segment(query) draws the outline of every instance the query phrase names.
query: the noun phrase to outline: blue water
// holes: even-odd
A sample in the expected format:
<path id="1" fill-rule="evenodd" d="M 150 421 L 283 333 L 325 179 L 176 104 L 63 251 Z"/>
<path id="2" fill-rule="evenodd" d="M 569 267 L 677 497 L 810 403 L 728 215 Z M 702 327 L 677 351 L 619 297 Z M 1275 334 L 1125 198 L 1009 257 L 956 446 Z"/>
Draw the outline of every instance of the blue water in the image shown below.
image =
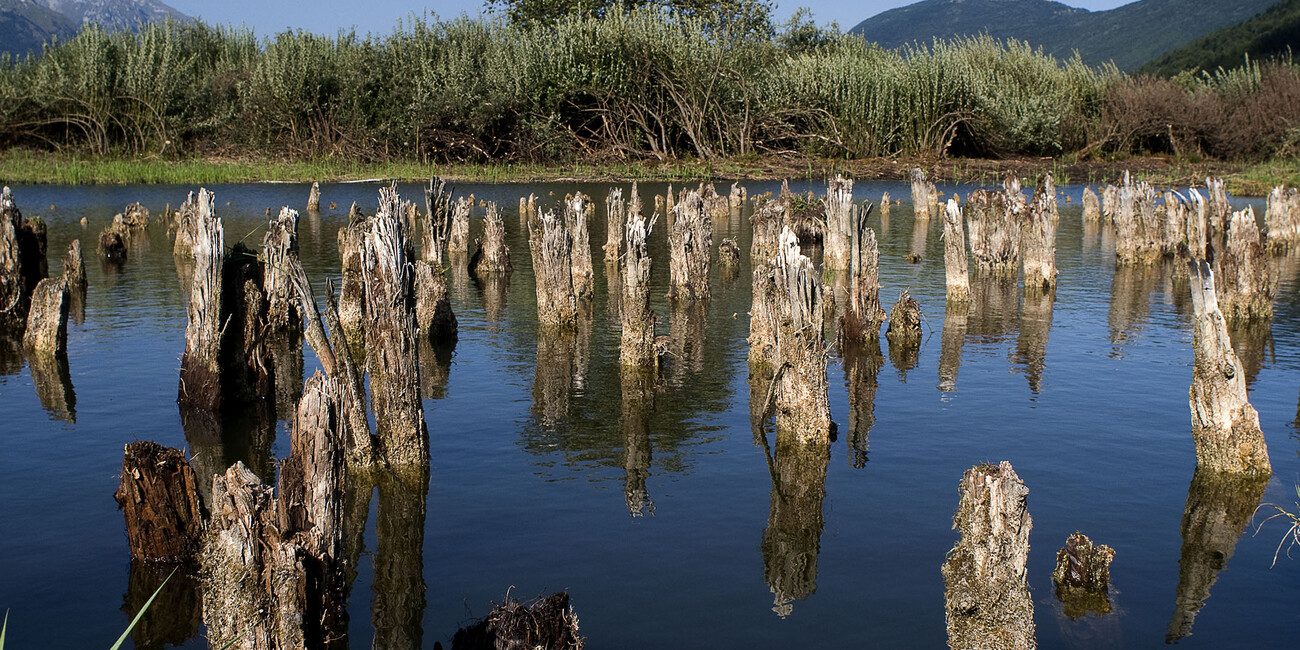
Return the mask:
<path id="1" fill-rule="evenodd" d="M 905 286 L 922 304 L 928 331 L 915 368 L 897 368 L 884 341 L 866 463 L 856 469 L 847 443 L 850 391 L 841 359 L 833 354 L 828 367 L 832 414 L 840 429 L 825 478 L 821 531 L 810 530 L 816 589 L 793 599 L 776 597 L 764 570 L 785 558 L 763 556 L 773 491 L 766 453 L 750 428 L 747 356 L 749 263 L 731 280 L 716 269 L 701 355 L 675 360 L 645 422 L 650 450 L 644 515 L 632 516 L 624 495 L 630 431 L 621 423 L 617 314 L 611 314 L 602 261 L 606 185 L 557 183 L 537 185 L 459 185 L 455 191 L 502 203 L 515 269 L 501 307 L 468 279 L 452 276 L 451 298 L 461 329 L 444 385 L 424 399 L 433 455 L 421 558 L 402 559 L 422 571 L 426 600 L 416 632 L 428 648 L 509 595 L 523 599 L 566 588 L 591 648 L 720 647 L 939 647 L 945 643 L 942 561 L 957 537 L 951 527 L 959 477 L 975 463 L 1009 460 L 1029 488 L 1033 528 L 1028 572 L 1041 647 L 1148 647 L 1164 644 L 1176 601 L 1183 541 L 1180 531 L 1195 463 L 1187 400 L 1192 358 L 1187 285 L 1170 265 L 1118 278 L 1107 232 L 1085 233 L 1080 218 L 1081 187 L 1064 187 L 1057 255 L 1060 277 L 1049 320 L 1022 317 L 1018 286 L 996 305 L 970 315 L 959 356 L 940 359 L 945 318 L 941 223 L 932 219 L 920 265 L 903 261 L 915 238 L 909 203 L 893 207 L 888 229 L 871 217 L 881 244 L 881 300 L 889 305 Z M 131 619 L 124 602 L 131 570 L 122 517 L 113 500 L 125 443 L 143 439 L 190 447 L 174 398 L 187 318 L 164 224 L 157 222 L 121 269 L 102 268 L 93 253 L 95 236 L 126 203 L 141 201 L 157 214 L 195 188 L 172 186 L 76 187 L 18 186 L 13 193 L 24 213 L 49 223 L 51 267 L 57 270 L 70 240 L 82 238 L 90 283 L 83 322 L 70 325 L 68 358 L 75 395 L 75 423 L 42 408 L 29 367 L 0 377 L 0 523 L 0 608 L 9 610 L 7 648 L 109 646 Z M 591 235 L 597 282 L 588 357 L 559 396 L 539 389 L 555 367 L 538 361 L 535 297 L 527 245 L 516 214 L 517 198 L 532 191 L 548 204 L 579 188 L 596 199 Z M 1267 504 L 1244 529 L 1181 645 L 1192 647 L 1290 647 L 1300 626 L 1300 552 L 1272 561 L 1284 524 L 1264 521 Z M 1300 259 L 1276 260 L 1280 283 L 1270 335 L 1237 338 L 1275 471 L 1261 502 L 1295 507 L 1300 471 L 1297 403 L 1300 396 Z M 1112 614 L 1071 622 L 1053 596 L 1050 578 L 1057 550 L 1076 529 L 1114 548 Z M 319 287 L 339 272 L 336 234 L 352 201 L 373 212 L 376 184 L 325 185 L 324 202 L 338 207 L 299 221 L 300 248 L 306 270 Z M 260 245 L 265 208 L 304 203 L 302 185 L 213 186 L 228 245 L 241 238 Z M 351 647 L 372 644 L 377 499 L 372 499 L 349 604 Z M 670 333 L 663 224 L 652 233 L 653 299 L 662 334 Z M 287 424 L 278 422 L 269 449 L 226 449 L 226 455 L 261 454 L 263 466 L 287 453 Z M 854 192 L 859 199 L 909 195 L 903 184 L 863 183 Z M 153 605 L 158 620 L 189 621 L 194 613 L 178 598 Z M 715 241 L 731 235 L 749 248 L 748 219 L 715 224 Z M 953 390 L 940 390 L 940 362 L 959 362 Z M 648 211 L 663 184 L 641 186 Z M 184 647 L 205 647 L 201 627 L 194 628 Z M 750 196 L 779 189 L 775 183 L 749 183 Z M 795 191 L 825 191 L 821 184 L 794 183 Z M 419 200 L 420 187 L 402 185 L 402 195 Z M 972 186 L 942 187 L 965 195 Z M 308 348 L 307 375 L 317 367 Z"/>

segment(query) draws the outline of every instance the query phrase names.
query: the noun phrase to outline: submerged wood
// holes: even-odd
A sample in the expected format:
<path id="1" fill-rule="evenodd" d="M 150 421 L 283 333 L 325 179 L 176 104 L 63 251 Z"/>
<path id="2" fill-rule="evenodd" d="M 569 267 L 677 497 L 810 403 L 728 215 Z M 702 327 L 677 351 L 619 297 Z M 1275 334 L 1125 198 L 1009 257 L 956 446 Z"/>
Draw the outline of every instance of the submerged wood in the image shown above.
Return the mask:
<path id="1" fill-rule="evenodd" d="M 488 202 L 485 215 L 483 237 L 477 241 L 477 249 L 470 262 L 469 269 L 472 274 L 481 279 L 491 275 L 500 276 L 508 276 L 512 270 L 506 238 L 505 225 L 495 202 Z"/>
<path id="2" fill-rule="evenodd" d="M 1055 596 L 1064 604 L 1064 613 L 1073 620 L 1091 613 L 1098 615 L 1107 614 L 1112 610 L 1109 598 L 1110 580 L 1109 566 L 1114 556 L 1114 550 L 1105 545 L 1094 545 L 1088 537 L 1080 532 L 1076 532 L 1067 538 L 1065 545 L 1057 554 L 1057 563 L 1052 575 Z"/>
<path id="3" fill-rule="evenodd" d="M 623 258 L 621 308 L 621 327 L 620 362 L 624 367 L 653 368 L 658 367 L 658 354 L 655 348 L 655 326 L 657 319 L 650 307 L 650 286 L 652 262 L 648 252 L 647 240 L 655 222 L 657 215 L 647 222 L 640 214 L 628 211 L 625 232 L 626 245 Z"/>
<path id="4" fill-rule="evenodd" d="M 450 227 L 447 243 L 449 257 L 454 260 L 458 257 L 463 259 L 468 256 L 470 229 L 470 218 L 474 203 L 474 196 L 466 197 L 462 196 L 456 200 L 452 209 Z"/>
<path id="5" fill-rule="evenodd" d="M 1046 174 L 1036 190 L 1025 215 L 1027 219 L 1022 222 L 1022 254 L 1024 273 L 1024 282 L 1027 289 L 1032 287 L 1042 291 L 1049 291 L 1055 287 L 1057 272 L 1055 262 L 1055 245 L 1057 225 L 1057 203 L 1051 174 Z"/>
<path id="6" fill-rule="evenodd" d="M 713 241 L 713 222 L 706 210 L 706 202 L 697 191 L 683 191 L 677 205 L 668 238 L 670 253 L 670 283 L 669 298 L 675 301 L 686 300 L 708 300 L 711 296 L 709 282 L 709 266 Z"/>
<path id="7" fill-rule="evenodd" d="M 1280 251 L 1295 247 L 1300 241 L 1300 189 L 1277 186 L 1269 194 L 1265 218 L 1267 233 L 1266 237 L 1270 249 Z"/>
<path id="8" fill-rule="evenodd" d="M 67 328 L 70 298 L 66 283 L 61 279 L 47 278 L 40 281 L 33 294 L 23 337 L 23 345 L 28 354 L 47 355 L 67 355 Z"/>
<path id="9" fill-rule="evenodd" d="M 307 202 L 306 209 L 311 212 L 318 212 L 320 208 L 321 193 L 319 183 L 317 182 L 313 182 L 309 191 L 309 197 Z"/>
<path id="10" fill-rule="evenodd" d="M 1228 323 L 1237 324 L 1258 320 L 1266 321 L 1272 318 L 1273 311 L 1272 302 L 1276 288 L 1263 247 L 1253 210 L 1248 205 L 1245 210 L 1232 214 L 1225 245 L 1217 257 L 1217 272 L 1216 284 L 1221 309 Z"/>
<path id="11" fill-rule="evenodd" d="M 1082 197 L 1082 201 L 1083 209 L 1082 218 L 1085 223 L 1101 222 L 1101 206 L 1098 196 L 1091 187 L 1085 187 Z"/>
<path id="12" fill-rule="evenodd" d="M 853 201 L 853 181 L 837 174 L 835 178 L 829 182 L 826 197 L 823 202 L 826 216 L 826 232 L 824 240 L 824 267 L 836 270 L 847 270 L 851 267 L 852 241 L 860 225 L 855 205 Z"/>
<path id="13" fill-rule="evenodd" d="M 339 316 L 342 330 L 351 346 L 360 349 L 365 349 L 365 322 L 366 318 L 365 303 L 365 286 L 364 267 L 366 234 L 368 230 L 367 219 L 354 202 L 348 214 L 348 223 L 338 231 L 338 242 L 341 265 L 341 285 L 339 301 Z"/>
<path id="14" fill-rule="evenodd" d="M 574 612 L 566 592 L 560 592 L 526 605 L 510 598 L 496 607 L 483 619 L 457 631 L 452 640 L 452 650 L 487 650 L 543 648 L 549 650 L 582 650 L 585 640 L 580 634 L 577 616 Z"/>
<path id="15" fill-rule="evenodd" d="M 125 446 L 121 480 L 114 497 L 125 518 L 127 536 L 133 559 L 145 562 L 189 562 L 196 558 L 205 528 L 205 516 L 194 471 L 181 450 L 165 447 L 151 441 L 135 441 Z"/>
<path id="16" fill-rule="evenodd" d="M 921 322 L 922 314 L 919 303 L 911 296 L 909 289 L 903 289 L 889 314 L 886 336 L 892 344 L 898 345 L 907 344 L 919 344 L 922 334 Z"/>
<path id="17" fill-rule="evenodd" d="M 1018 188 L 1014 193 L 1007 190 L 996 192 L 977 190 L 968 195 L 964 213 L 968 223 L 971 253 L 980 270 L 1009 275 L 1014 274 L 1019 263 L 1021 230 L 1018 222 L 1028 208 L 1019 196 Z"/>
<path id="18" fill-rule="evenodd" d="M 564 206 L 564 217 L 568 234 L 572 242 L 570 255 L 573 290 L 577 299 L 585 304 L 594 298 L 594 274 L 589 235 L 589 222 L 592 204 L 589 197 L 580 192 L 572 195 L 566 195 Z"/>
<path id="19" fill-rule="evenodd" d="M 283 206 L 277 216 L 269 222 L 267 232 L 263 239 L 263 255 L 265 264 L 264 287 L 268 302 L 268 324 L 271 332 L 299 331 L 302 320 L 299 313 L 287 262 L 288 255 L 298 252 L 297 229 L 298 212 Z"/>
<path id="20" fill-rule="evenodd" d="M 574 285 L 574 272 L 572 255 L 573 239 L 570 235 L 567 220 L 552 210 L 538 216 L 529 223 L 529 243 L 535 277 L 539 322 L 545 327 L 568 328 L 576 327 L 579 309 L 579 298 Z"/>
<path id="21" fill-rule="evenodd" d="M 1163 253 L 1160 232 L 1163 219 L 1157 207 L 1158 192 L 1146 181 L 1134 183 L 1130 174 L 1126 170 L 1122 184 L 1118 190 L 1118 203 L 1114 217 L 1117 261 L 1125 264 L 1151 262 Z"/>
<path id="22" fill-rule="evenodd" d="M 370 377 L 371 401 L 375 414 L 381 454 L 389 464 L 400 467 L 426 467 L 429 460 L 428 438 L 420 393 L 419 365 L 412 266 L 409 262 L 410 248 L 399 211 L 401 203 L 395 186 L 380 189 L 379 209 L 369 223 L 364 249 L 365 302 L 367 317 L 367 360 Z"/>
<path id="23" fill-rule="evenodd" d="M 1208 263 L 1202 260 L 1189 261 L 1193 307 L 1193 341 L 1194 355 L 1193 378 L 1189 394 L 1198 468 L 1224 473 L 1268 477 L 1271 470 L 1265 439 L 1260 429 L 1258 413 L 1248 402 L 1244 370 L 1230 343 L 1226 322 L 1218 306 L 1214 276 Z"/>
<path id="24" fill-rule="evenodd" d="M 619 257 L 623 238 L 624 223 L 627 218 L 627 214 L 621 188 L 612 188 L 606 199 L 606 208 L 607 222 L 606 226 L 607 240 L 603 248 L 606 262 L 617 261 Z M 635 185 L 633 191 L 635 194 Z"/>
<path id="25" fill-rule="evenodd" d="M 944 225 L 946 296 L 948 302 L 957 303 L 970 302 L 971 294 L 965 236 L 961 208 L 956 200 L 950 198 L 944 208 Z"/>
<path id="26" fill-rule="evenodd" d="M 856 204 L 849 208 L 851 224 L 848 256 L 848 299 L 843 319 L 840 325 L 840 337 L 842 342 L 864 342 L 878 339 L 881 325 L 887 317 L 879 301 L 879 251 L 874 231 L 866 225 L 873 206 L 868 203 L 860 210 Z"/>
<path id="27" fill-rule="evenodd" d="M 224 244 L 222 223 L 214 214 L 215 197 L 205 189 L 200 189 L 197 201 L 198 212 L 194 222 L 192 250 L 195 261 L 193 280 L 187 312 L 186 346 L 181 361 L 178 401 L 183 405 L 211 411 L 219 410 L 222 402 L 221 361 L 222 330 L 225 324 L 222 319 Z"/>
<path id="28" fill-rule="evenodd" d="M 820 277 L 809 258 L 801 254 L 796 236 L 788 227 L 781 232 L 779 254 L 776 260 L 764 266 L 762 274 L 766 286 L 761 297 L 767 304 L 765 311 L 771 319 L 775 342 L 773 351 L 771 396 L 778 435 L 782 432 L 795 432 L 799 440 L 827 440 L 830 434 L 831 424 L 826 373 L 826 349 L 823 324 L 825 305 Z"/>
<path id="29" fill-rule="evenodd" d="M 1027 509 L 1028 490 L 1007 461 L 997 465 L 983 464 L 967 470 L 959 486 L 960 503 L 953 519 L 953 527 L 961 532 L 960 540 L 948 553 L 942 568 L 945 585 L 946 616 L 949 647 L 955 649 L 1030 649 L 1036 647 L 1033 604 L 1026 580 L 1026 564 L 1032 520 Z"/>
<path id="30" fill-rule="evenodd" d="M 909 175 L 911 186 L 911 196 L 913 203 L 914 215 L 917 220 L 927 220 L 938 213 L 938 202 L 939 198 L 936 186 L 932 183 L 927 181 L 924 171 L 919 168 L 913 168 Z"/>

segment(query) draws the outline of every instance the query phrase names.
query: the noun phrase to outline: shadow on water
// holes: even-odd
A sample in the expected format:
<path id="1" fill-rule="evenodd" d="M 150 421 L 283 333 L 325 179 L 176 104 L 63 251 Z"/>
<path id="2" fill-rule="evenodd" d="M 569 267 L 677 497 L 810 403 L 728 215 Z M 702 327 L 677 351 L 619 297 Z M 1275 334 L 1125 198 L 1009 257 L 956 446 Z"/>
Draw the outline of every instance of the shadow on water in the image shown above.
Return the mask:
<path id="1" fill-rule="evenodd" d="M 881 354 L 878 337 L 867 341 L 845 346 L 843 363 L 848 390 L 849 407 L 847 441 L 850 463 L 853 468 L 862 469 L 868 461 L 869 435 L 875 421 L 874 413 L 879 371 L 884 366 L 884 358 Z"/>
<path id="2" fill-rule="evenodd" d="M 1269 321 L 1251 321 L 1246 323 L 1234 323 L 1229 329 L 1229 338 L 1234 351 L 1243 366 L 1247 388 L 1253 387 L 1255 380 L 1266 363 L 1275 363 L 1274 342 Z"/>
<path id="3" fill-rule="evenodd" d="M 908 372 L 919 366 L 922 340 L 905 340 L 896 339 L 888 341 L 888 351 L 890 362 L 895 367 L 900 383 L 906 383 Z"/>
<path id="4" fill-rule="evenodd" d="M 1191 634 L 1195 618 L 1210 596 L 1210 590 L 1234 553 L 1237 544 L 1262 500 L 1268 480 L 1218 474 L 1197 468 L 1190 485 L 1181 526 L 1182 547 L 1179 564 L 1180 568 L 1174 611 L 1168 626 L 1166 642 L 1173 643 Z"/>
<path id="5" fill-rule="evenodd" d="M 188 567 L 180 566 L 172 573 L 173 565 L 163 564 L 157 565 L 133 560 L 130 565 L 127 590 L 121 609 L 130 623 L 155 593 L 156 597 L 131 631 L 132 646 L 140 650 L 158 650 L 170 646 L 181 646 L 198 635 L 202 614 L 202 604 L 199 580 Z"/>
<path id="6" fill-rule="evenodd" d="M 1024 293 L 1019 334 L 1016 347 L 1011 360 L 1015 368 L 1026 375 L 1031 392 L 1037 396 L 1042 390 L 1043 375 L 1046 365 L 1046 350 L 1052 325 L 1055 290 L 1046 291 L 1036 288 L 1027 288 Z"/>

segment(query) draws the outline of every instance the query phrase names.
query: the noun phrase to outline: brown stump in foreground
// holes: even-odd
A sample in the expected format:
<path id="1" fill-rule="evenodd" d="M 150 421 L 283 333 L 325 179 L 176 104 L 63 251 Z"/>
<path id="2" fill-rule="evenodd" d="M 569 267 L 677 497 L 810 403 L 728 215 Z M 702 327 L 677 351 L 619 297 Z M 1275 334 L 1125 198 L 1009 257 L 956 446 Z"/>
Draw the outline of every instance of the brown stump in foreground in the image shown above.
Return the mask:
<path id="1" fill-rule="evenodd" d="M 67 324 L 69 313 L 69 293 L 63 279 L 46 278 L 40 281 L 32 297 L 23 339 L 24 348 L 29 354 L 52 355 L 65 355 L 67 347 Z"/>
<path id="2" fill-rule="evenodd" d="M 0 335 L 8 334 L 14 336 L 21 335 L 26 323 L 28 306 L 31 298 L 23 273 L 23 253 L 20 243 L 23 219 L 8 187 L 4 187 L 0 195 Z"/>
<path id="3" fill-rule="evenodd" d="M 452 650 L 499 650 L 505 648 L 544 648 L 548 650 L 582 650 L 585 642 L 578 629 L 578 619 L 569 602 L 569 595 L 565 592 L 559 592 L 528 605 L 509 598 L 504 604 L 496 606 L 488 615 L 478 622 L 457 631 L 452 640 Z"/>
<path id="4" fill-rule="evenodd" d="M 1026 580 L 1026 564 L 1032 520 L 1027 510 L 1028 489 L 1007 461 L 996 465 L 984 464 L 967 470 L 959 486 L 960 503 L 953 520 L 953 527 L 961 532 L 961 538 L 949 552 L 942 568 L 945 585 L 946 617 L 949 647 L 956 650 L 1013 649 L 1030 649 L 1036 647 L 1033 605 Z"/>
<path id="5" fill-rule="evenodd" d="M 320 209 L 320 202 L 321 196 L 320 187 L 318 182 L 313 182 L 309 191 L 309 197 L 307 202 L 306 209 L 311 212 L 318 212 Z"/>
<path id="6" fill-rule="evenodd" d="M 1053 181 L 1050 174 L 1046 174 L 1038 186 L 1030 203 L 1027 218 L 1023 223 L 1021 235 L 1025 287 L 1047 292 L 1055 287 L 1057 272 L 1055 262 L 1055 245 L 1057 225 L 1057 203 Z"/>
<path id="7" fill-rule="evenodd" d="M 224 324 L 222 317 L 224 242 L 222 225 L 213 212 L 215 197 L 204 189 L 200 189 L 194 226 L 192 246 L 195 265 L 187 313 L 186 346 L 181 361 L 178 401 L 183 405 L 195 407 L 210 411 L 217 411 L 222 403 L 221 364 L 221 341 Z"/>
<path id="8" fill-rule="evenodd" d="M 1198 468 L 1224 473 L 1269 477 L 1271 470 L 1265 439 L 1260 429 L 1258 413 L 1248 402 L 1244 370 L 1230 343 L 1226 322 L 1218 307 L 1214 277 L 1208 263 L 1202 260 L 1189 261 L 1193 307 L 1193 341 L 1194 357 L 1193 378 L 1189 394 Z"/>
<path id="9" fill-rule="evenodd" d="M 121 483 L 113 496 L 124 515 L 128 540 L 133 559 L 146 562 L 189 562 L 199 550 L 205 526 L 205 518 L 194 471 L 182 451 L 147 441 L 136 441 L 125 446 Z"/>
<path id="10" fill-rule="evenodd" d="M 1088 537 L 1079 531 L 1069 536 L 1064 547 L 1057 553 L 1057 563 L 1052 575 L 1055 596 L 1064 604 L 1064 613 L 1073 620 L 1092 612 L 1099 615 L 1111 612 L 1111 604 L 1109 599 L 1110 577 L 1109 566 L 1114 556 L 1114 550 L 1105 545 L 1094 545 Z"/>
<path id="11" fill-rule="evenodd" d="M 713 240 L 713 223 L 707 212 L 704 199 L 696 191 L 684 191 L 676 207 L 669 234 L 670 262 L 670 284 L 669 297 L 673 300 L 706 300 L 710 299 L 709 274 L 709 265 Z"/>
<path id="12" fill-rule="evenodd" d="M 944 225 L 946 297 L 948 303 L 967 303 L 971 301 L 971 294 L 966 247 L 961 208 L 956 200 L 950 199 L 944 209 Z"/>
<path id="13" fill-rule="evenodd" d="M 655 326 L 657 319 L 650 307 L 650 284 L 652 261 L 648 253 L 647 240 L 655 220 L 651 219 L 649 223 L 639 214 L 629 213 L 625 228 L 626 244 L 624 255 L 621 302 L 621 318 L 622 332 L 620 348 L 620 361 L 623 367 L 648 368 L 658 368 L 658 354 L 655 347 Z"/>
<path id="14" fill-rule="evenodd" d="M 512 271 L 508 247 L 505 242 L 506 236 L 504 221 L 500 215 L 495 202 L 489 202 L 486 209 L 483 237 L 477 241 L 477 249 L 470 261 L 469 272 L 481 280 L 489 276 L 508 277 Z"/>

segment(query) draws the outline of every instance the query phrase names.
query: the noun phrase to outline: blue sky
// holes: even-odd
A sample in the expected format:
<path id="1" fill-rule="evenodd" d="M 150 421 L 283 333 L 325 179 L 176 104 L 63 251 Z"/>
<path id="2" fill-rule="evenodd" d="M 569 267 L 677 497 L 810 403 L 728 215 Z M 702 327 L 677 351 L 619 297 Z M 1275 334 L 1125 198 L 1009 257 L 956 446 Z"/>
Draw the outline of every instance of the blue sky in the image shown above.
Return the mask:
<path id="1" fill-rule="evenodd" d="M 398 20 L 412 12 L 430 11 L 445 19 L 464 13 L 474 15 L 484 10 L 483 2 L 474 0 L 434 0 L 426 2 L 405 2 L 397 0 L 252 0 L 163 0 L 180 11 L 211 23 L 247 25 L 263 36 L 291 27 L 327 34 L 354 27 L 360 32 L 386 33 L 392 30 Z M 801 6 L 809 7 L 818 23 L 838 21 L 843 29 L 848 29 L 869 16 L 896 7 L 910 4 L 915 0 L 801 0 L 793 2 L 778 1 L 777 14 L 783 20 Z M 1065 4 L 1095 10 L 1114 8 L 1133 0 L 1065 0 Z"/>

